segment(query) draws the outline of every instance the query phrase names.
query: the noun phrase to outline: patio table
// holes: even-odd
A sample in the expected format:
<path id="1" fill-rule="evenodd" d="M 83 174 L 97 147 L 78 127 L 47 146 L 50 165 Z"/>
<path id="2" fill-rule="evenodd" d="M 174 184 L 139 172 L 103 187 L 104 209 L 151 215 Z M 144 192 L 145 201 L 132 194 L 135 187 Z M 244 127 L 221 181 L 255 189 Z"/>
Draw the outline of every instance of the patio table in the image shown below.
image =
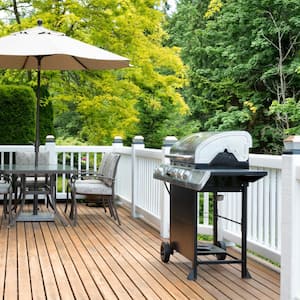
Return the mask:
<path id="1" fill-rule="evenodd" d="M 12 218 L 12 213 L 11 208 L 12 204 L 10 199 L 9 208 L 9 215 L 10 225 L 12 225 L 17 221 L 30 222 L 51 221 L 55 221 L 55 218 L 57 218 L 65 225 L 67 225 L 64 219 L 58 211 L 56 205 L 56 181 L 57 175 L 64 174 L 69 175 L 73 174 L 77 174 L 77 169 L 73 167 L 58 164 L 54 164 L 42 165 L 35 166 L 35 164 L 29 165 L 20 165 L 14 164 L 10 165 L 0 165 L 0 174 L 12 176 L 13 180 L 19 177 L 21 178 L 21 182 L 26 185 L 26 178 L 30 177 L 34 177 L 34 178 L 46 176 L 49 177 L 49 185 L 51 201 L 50 205 L 53 211 L 41 212 L 38 209 L 38 195 L 45 192 L 38 189 L 36 184 L 33 189 L 28 193 L 33 194 L 33 208 L 32 212 L 25 212 L 23 211 L 26 194 L 24 195 L 19 208 L 17 211 L 15 218 Z"/>

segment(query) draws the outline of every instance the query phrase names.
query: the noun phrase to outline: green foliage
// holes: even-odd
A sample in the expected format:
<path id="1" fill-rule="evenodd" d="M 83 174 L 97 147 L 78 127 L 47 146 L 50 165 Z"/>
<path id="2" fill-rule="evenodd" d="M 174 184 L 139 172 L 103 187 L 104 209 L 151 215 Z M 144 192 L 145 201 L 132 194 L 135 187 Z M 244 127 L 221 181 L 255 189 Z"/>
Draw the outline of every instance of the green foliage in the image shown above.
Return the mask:
<path id="1" fill-rule="evenodd" d="M 193 118 L 201 121 L 200 130 L 244 129 L 250 131 L 254 139 L 255 151 L 268 153 L 281 152 L 282 140 L 286 134 L 298 132 L 298 115 L 296 111 L 288 108 L 289 99 L 294 98 L 296 108 L 299 102 L 300 78 L 299 70 L 300 60 L 300 32 L 300 7 L 298 1 L 282 0 L 273 1 L 269 0 L 241 1 L 195 1 L 183 0 L 178 3 L 178 12 L 172 16 L 168 30 L 170 35 L 169 45 L 174 45 L 182 48 L 181 54 L 183 60 L 189 67 L 190 84 L 184 91 L 184 96 L 191 109 Z M 275 111 L 274 100 L 283 106 Z"/>
<path id="2" fill-rule="evenodd" d="M 156 132 L 168 133 L 167 122 L 176 115 L 182 120 L 189 110 L 180 93 L 180 89 L 185 85 L 186 81 L 185 69 L 179 55 L 179 49 L 175 47 L 168 47 L 163 45 L 166 35 L 162 25 L 165 21 L 163 13 L 157 9 L 159 3 L 155 0 L 143 1 L 96 0 L 90 1 L 46 1 L 33 1 L 26 15 L 20 14 L 20 26 L 13 22 L 0 32 L 4 34 L 27 27 L 36 26 L 36 19 L 42 19 L 44 26 L 54 30 L 64 32 L 69 36 L 127 57 L 131 60 L 132 68 L 110 71 L 76 72 L 42 72 L 42 82 L 49 87 L 50 96 L 49 100 L 53 103 L 54 115 L 55 135 L 66 138 L 75 134 L 82 141 L 94 144 L 105 144 L 110 143 L 115 135 L 119 135 L 128 140 L 137 134 L 145 136 L 145 140 L 149 139 L 150 146 L 154 146 L 161 142 L 161 136 Z M 29 80 L 24 72 L 18 74 L 15 80 L 11 76 L 9 80 L 15 82 L 34 80 L 35 72 Z M 154 126 L 155 132 L 148 129 L 149 119 Z M 21 11 L 21 7 L 17 5 L 17 10 Z M 13 73 L 5 73 L 6 77 Z M 4 1 L 8 8 L 9 3 Z"/>
<path id="3" fill-rule="evenodd" d="M 270 114 L 275 115 L 277 120 L 282 119 L 281 123 L 286 122 L 284 123 L 288 123 L 291 127 L 285 129 L 285 133 L 288 135 L 300 135 L 300 102 L 295 100 L 294 98 L 290 98 L 286 99 L 285 103 L 280 103 L 277 101 L 273 101 L 271 106 L 270 107 Z"/>
<path id="4" fill-rule="evenodd" d="M 33 143 L 35 139 L 35 108 L 36 98 L 32 89 L 25 86 L 15 86 L 12 85 L 8 86 L 0 86 L 0 108 L 1 106 L 0 115 L 0 144 L 26 144 Z"/>
<path id="5" fill-rule="evenodd" d="M 51 101 L 49 101 L 49 87 L 47 83 L 47 76 L 44 76 L 44 72 L 42 72 L 42 84 L 40 88 L 40 94 L 41 98 L 40 103 L 40 141 L 42 145 L 45 141 L 46 136 L 50 134 L 54 134 L 53 117 L 53 106 Z M 0 84 L 8 85 L 12 85 L 19 81 L 19 85 L 20 84 L 28 86 L 32 88 L 36 95 L 37 85 L 37 75 L 35 71 L 13 70 L 2 70 L 0 78 Z"/>
<path id="6" fill-rule="evenodd" d="M 78 145 L 80 146 L 87 145 L 81 141 L 77 138 L 71 137 L 66 138 L 62 137 L 60 137 L 56 139 L 56 144 L 59 145 L 75 145 L 77 146 Z"/>
<path id="7" fill-rule="evenodd" d="M 42 103 L 40 109 L 40 143 L 43 144 L 45 143 L 47 134 L 48 135 L 54 135 L 53 116 L 53 107 L 52 102 L 45 102 L 47 103 Z"/>
<path id="8" fill-rule="evenodd" d="M 46 136 L 49 135 L 54 135 L 53 116 L 53 107 L 52 102 L 48 100 L 49 96 L 49 95 L 48 87 L 44 85 L 41 86 L 40 87 L 40 118 L 39 122 L 40 132 L 40 144 L 44 144 L 46 140 Z M 35 93 L 37 93 L 37 87 L 35 82 L 34 87 Z"/>
<path id="9" fill-rule="evenodd" d="M 244 128 L 246 123 L 251 119 L 251 116 L 248 111 L 242 110 L 241 110 L 237 107 L 232 106 L 226 111 L 217 111 L 215 112 L 215 116 L 211 117 L 206 123 L 208 130 L 212 131 L 221 130 L 219 131 L 234 130 L 240 130 Z"/>
<path id="10" fill-rule="evenodd" d="M 54 124 L 56 135 L 61 138 L 74 137 L 79 136 L 82 127 L 82 123 L 80 114 L 78 112 L 70 110 L 71 111 L 66 111 L 61 113 L 55 118 L 55 122 Z"/>

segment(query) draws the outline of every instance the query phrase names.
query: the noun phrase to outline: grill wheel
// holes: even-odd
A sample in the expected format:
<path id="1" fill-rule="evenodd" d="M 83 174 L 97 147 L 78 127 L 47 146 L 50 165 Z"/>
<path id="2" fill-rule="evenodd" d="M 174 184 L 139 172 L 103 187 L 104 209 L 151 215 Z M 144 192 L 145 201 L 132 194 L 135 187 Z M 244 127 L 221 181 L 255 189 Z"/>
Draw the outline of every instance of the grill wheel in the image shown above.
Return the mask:
<path id="1" fill-rule="evenodd" d="M 161 260 L 165 263 L 167 263 L 169 261 L 171 253 L 172 254 L 173 254 L 173 250 L 171 248 L 170 244 L 167 242 L 163 242 L 162 241 L 160 250 Z"/>
<path id="2" fill-rule="evenodd" d="M 218 241 L 217 244 L 217 246 L 221 248 L 226 251 L 226 243 L 223 241 Z M 226 258 L 226 253 L 219 253 L 221 254 L 216 254 L 217 259 L 220 260 L 225 260 Z"/>

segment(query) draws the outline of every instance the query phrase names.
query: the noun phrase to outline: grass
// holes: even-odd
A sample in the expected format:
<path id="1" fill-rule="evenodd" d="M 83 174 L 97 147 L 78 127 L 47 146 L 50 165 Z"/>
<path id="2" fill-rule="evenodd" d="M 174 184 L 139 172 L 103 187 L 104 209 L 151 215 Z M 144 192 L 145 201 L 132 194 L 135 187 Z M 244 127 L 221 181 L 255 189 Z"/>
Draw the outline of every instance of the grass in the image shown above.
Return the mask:
<path id="1" fill-rule="evenodd" d="M 213 236 L 211 235 L 198 234 L 198 240 L 205 241 L 213 241 Z"/>
<path id="2" fill-rule="evenodd" d="M 279 268 L 280 268 L 281 265 L 279 263 L 275 262 L 274 261 L 259 254 L 251 250 L 247 250 L 247 254 L 248 253 L 254 256 L 259 258 L 260 259 L 261 259 L 266 262 L 270 263 L 270 264 Z M 239 246 L 238 246 L 239 248 L 241 247 Z"/>
<path id="3" fill-rule="evenodd" d="M 63 188 L 62 190 L 62 177 L 60 176 L 58 176 L 57 181 L 57 192 L 62 192 Z M 67 180 L 66 183 L 67 185 Z"/>

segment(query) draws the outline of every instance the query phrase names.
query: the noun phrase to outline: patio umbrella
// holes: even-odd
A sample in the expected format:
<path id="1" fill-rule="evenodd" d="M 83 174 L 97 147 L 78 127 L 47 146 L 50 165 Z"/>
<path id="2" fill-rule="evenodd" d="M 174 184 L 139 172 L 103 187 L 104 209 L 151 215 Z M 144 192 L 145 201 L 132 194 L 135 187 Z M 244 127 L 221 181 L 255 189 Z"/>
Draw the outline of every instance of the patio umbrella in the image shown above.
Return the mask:
<path id="1" fill-rule="evenodd" d="M 36 115 L 35 148 L 35 164 L 38 165 L 38 155 L 40 142 L 39 139 L 39 118 L 40 96 L 40 90 L 41 70 L 90 70 L 113 69 L 121 68 L 129 66 L 129 59 L 69 37 L 63 33 L 50 30 L 42 26 L 42 21 L 38 20 L 38 26 L 20 31 L 1 38 L 0 39 L 0 68 L 9 69 L 33 69 L 37 70 L 37 92 Z"/>

